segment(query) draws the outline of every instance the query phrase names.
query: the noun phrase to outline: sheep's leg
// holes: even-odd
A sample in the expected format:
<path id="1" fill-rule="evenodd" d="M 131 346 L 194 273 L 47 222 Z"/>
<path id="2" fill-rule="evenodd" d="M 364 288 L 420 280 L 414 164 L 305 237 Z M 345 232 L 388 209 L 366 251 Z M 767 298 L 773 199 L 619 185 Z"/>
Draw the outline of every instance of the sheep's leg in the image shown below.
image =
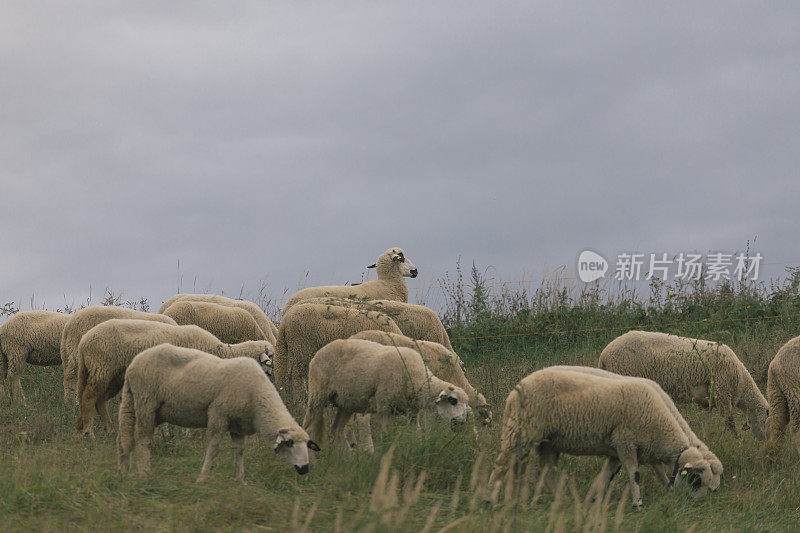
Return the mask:
<path id="1" fill-rule="evenodd" d="M 245 442 L 245 436 L 237 433 L 231 432 L 230 434 L 232 441 L 232 446 L 234 454 L 235 481 L 245 486 L 244 473 L 243 454 Z"/>
<path id="2" fill-rule="evenodd" d="M 14 345 L 8 346 L 8 343 L 3 350 L 7 358 L 7 369 L 6 380 L 10 385 L 11 394 L 14 401 L 25 404 L 26 400 L 21 383 L 21 376 L 30 351 Z"/>
<path id="3" fill-rule="evenodd" d="M 640 474 L 638 468 L 637 454 L 635 448 L 631 449 L 626 446 L 617 448 L 617 453 L 620 461 L 625 468 L 628 474 L 629 482 L 631 489 L 632 504 L 635 510 L 642 508 L 642 501 L 639 484 Z"/>
<path id="4" fill-rule="evenodd" d="M 546 483 L 549 489 L 553 492 L 555 492 L 557 488 L 557 480 L 555 470 L 560 454 L 561 453 L 548 446 L 540 446 L 538 455 L 539 459 L 539 471 L 543 471 L 546 467 L 547 471 L 546 478 Z"/>
<path id="5" fill-rule="evenodd" d="M 800 398 L 794 396 L 788 401 L 789 417 L 789 428 L 790 434 L 794 440 L 794 444 L 800 452 Z"/>
<path id="6" fill-rule="evenodd" d="M 63 394 L 64 404 L 69 407 L 76 404 L 77 396 L 77 386 L 76 371 L 72 367 L 67 351 L 63 344 L 60 351 L 63 373 Z"/>
<path id="7" fill-rule="evenodd" d="M 95 409 L 100 418 L 105 430 L 109 434 L 113 434 L 115 431 L 115 429 L 108 410 L 108 398 L 102 397 L 98 399 L 95 405 Z"/>
<path id="8" fill-rule="evenodd" d="M 132 449 L 134 444 L 135 412 L 133 402 L 133 397 L 129 387 L 126 385 L 123 390 L 119 411 L 119 430 L 117 438 L 118 462 L 119 469 L 127 472 L 130 468 L 130 458 Z"/>
<path id="9" fill-rule="evenodd" d="M 659 480 L 665 487 L 669 487 L 669 477 L 665 471 L 666 466 L 662 463 L 658 463 L 656 464 L 652 464 L 651 467 L 656 476 Z"/>
<path id="10" fill-rule="evenodd" d="M 346 442 L 344 433 L 344 429 L 352 416 L 353 413 L 342 408 L 337 408 L 336 414 L 331 431 L 331 446 L 336 440 L 341 440 Z"/>
<path id="11" fill-rule="evenodd" d="M 371 432 L 370 418 L 370 414 L 359 414 L 354 417 L 355 423 L 354 425 L 356 442 L 359 450 L 369 453 L 374 453 L 374 445 Z"/>
<path id="12" fill-rule="evenodd" d="M 138 401 L 134 398 L 135 423 L 134 426 L 134 453 L 137 465 L 137 471 L 141 474 L 150 471 L 150 445 L 155 430 L 156 406 L 147 403 L 143 401 Z"/>
<path id="13" fill-rule="evenodd" d="M 214 458 L 216 457 L 223 434 L 221 432 L 213 431 L 209 428 L 208 435 L 208 444 L 203 465 L 199 476 L 195 482 L 200 483 L 205 482 L 208 478 Z"/>
<path id="14" fill-rule="evenodd" d="M 594 491 L 594 498 L 598 499 L 602 499 L 609 488 L 611 482 L 622 466 L 618 458 L 610 457 L 604 464 L 603 468 L 593 482 L 590 491 Z"/>

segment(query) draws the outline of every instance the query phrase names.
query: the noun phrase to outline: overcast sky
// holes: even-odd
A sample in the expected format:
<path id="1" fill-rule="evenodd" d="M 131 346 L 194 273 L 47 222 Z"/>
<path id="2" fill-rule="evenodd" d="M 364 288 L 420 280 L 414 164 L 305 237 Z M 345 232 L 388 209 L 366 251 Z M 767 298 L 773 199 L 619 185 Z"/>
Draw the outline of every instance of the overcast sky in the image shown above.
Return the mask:
<path id="1" fill-rule="evenodd" d="M 105 288 L 158 303 L 178 290 L 180 260 L 183 290 L 251 296 L 265 279 L 276 297 L 299 286 L 359 281 L 377 255 L 390 246 L 401 246 L 421 272 L 411 288 L 428 287 L 459 258 L 495 268 L 495 279 L 515 279 L 565 265 L 573 276 L 578 253 L 588 247 L 612 259 L 618 251 L 669 252 L 742 249 L 753 236 L 773 275 L 800 261 L 797 237 L 800 195 L 800 8 L 798 2 L 750 3 L 568 3 L 366 2 L 286 3 L 42 2 L 2 2 L 0 14 L 0 300 L 53 308 L 87 299 L 90 286 L 96 301 Z"/>

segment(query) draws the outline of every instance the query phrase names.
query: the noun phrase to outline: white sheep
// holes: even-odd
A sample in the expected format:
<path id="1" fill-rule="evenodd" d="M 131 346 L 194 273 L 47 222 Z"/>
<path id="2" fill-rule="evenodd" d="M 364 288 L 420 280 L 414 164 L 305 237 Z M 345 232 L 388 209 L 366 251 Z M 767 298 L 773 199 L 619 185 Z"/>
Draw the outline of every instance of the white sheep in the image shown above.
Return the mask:
<path id="1" fill-rule="evenodd" d="M 382 313 L 332 305 L 310 304 L 304 302 L 292 307 L 283 318 L 280 324 L 273 362 L 275 383 L 278 388 L 291 392 L 301 388 L 308 375 L 308 364 L 318 350 L 335 339 L 345 339 L 359 331 L 376 329 L 401 334 L 400 330 L 391 318 Z"/>
<path id="2" fill-rule="evenodd" d="M 260 361 L 275 352 L 269 341 L 248 341 L 237 344 L 225 344 L 212 334 L 195 325 L 179 326 L 150 321 L 123 319 L 113 319 L 99 324 L 86 333 L 81 340 L 78 351 L 79 371 L 78 391 L 80 401 L 76 429 L 91 435 L 94 410 L 98 413 L 107 431 L 112 433 L 113 429 L 106 405 L 107 401 L 115 396 L 121 389 L 126 369 L 135 356 L 143 350 L 166 342 L 178 346 L 198 349 L 221 358 L 247 357 Z"/>
<path id="3" fill-rule="evenodd" d="M 767 428 L 767 449 L 771 450 L 779 447 L 784 440 L 787 426 L 789 427 L 790 437 L 794 439 L 795 446 L 800 450 L 800 337 L 794 337 L 781 347 L 771 362 L 768 369 L 767 396 L 769 403 L 769 412 Z"/>
<path id="4" fill-rule="evenodd" d="M 453 350 L 449 336 L 443 324 L 437 314 L 432 310 L 424 306 L 389 300 L 361 300 L 332 297 L 322 297 L 306 300 L 302 303 L 315 303 L 329 305 L 337 305 L 384 313 L 392 318 L 405 336 L 416 339 L 439 343 L 448 349 Z"/>
<path id="5" fill-rule="evenodd" d="M 155 321 L 173 325 L 177 325 L 174 320 L 162 314 L 156 314 L 115 306 L 90 306 L 75 312 L 68 321 L 63 330 L 60 343 L 60 353 L 64 374 L 63 380 L 64 390 L 64 401 L 66 405 L 77 405 L 78 359 L 78 345 L 83 335 L 98 324 L 111 319 L 134 319 Z"/>
<path id="6" fill-rule="evenodd" d="M 310 287 L 299 291 L 287 300 L 283 310 L 284 316 L 293 305 L 304 300 L 325 296 L 364 298 L 372 300 L 384 299 L 407 302 L 409 291 L 404 277 L 415 278 L 418 274 L 416 267 L 406 258 L 403 250 L 394 246 L 379 256 L 375 264 L 366 268 L 376 268 L 378 279 L 355 285 Z"/>
<path id="7" fill-rule="evenodd" d="M 164 313 L 173 304 L 180 301 L 189 301 L 213 303 L 224 306 L 240 308 L 246 311 L 251 315 L 265 335 L 266 340 L 270 341 L 274 346 L 277 334 L 277 328 L 258 305 L 252 302 L 245 300 L 237 300 L 218 295 L 208 294 L 178 294 L 171 297 L 160 306 L 159 313 Z"/>
<path id="8" fill-rule="evenodd" d="M 225 342 L 236 343 L 252 340 L 269 340 L 250 313 L 241 308 L 221 305 L 215 303 L 187 300 L 183 300 L 174 303 L 165 310 L 164 314 L 174 320 L 179 325 L 196 325 L 206 330 Z"/>
<path id="9" fill-rule="evenodd" d="M 21 377 L 26 363 L 41 366 L 61 365 L 60 346 L 62 332 L 70 317 L 66 314 L 40 310 L 18 312 L 0 325 L 0 392 L 5 381 L 9 381 L 13 400 L 23 403 L 26 401 L 21 383 Z"/>
<path id="10" fill-rule="evenodd" d="M 243 456 L 245 436 L 255 434 L 268 441 L 274 440 L 274 450 L 279 457 L 293 466 L 299 474 L 307 474 L 309 467 L 309 450 L 320 450 L 289 413 L 271 382 L 265 377 L 258 364 L 247 358 L 220 359 L 202 351 L 161 344 L 143 351 L 133 359 L 126 372 L 119 411 L 119 431 L 117 442 L 119 465 L 122 470 L 129 470 L 133 451 L 140 473 L 150 470 L 150 445 L 155 427 L 164 422 L 188 428 L 207 428 L 208 445 L 198 483 L 207 479 L 221 440 L 227 432 L 231 435 L 235 464 L 235 480 L 244 484 Z"/>
<path id="11" fill-rule="evenodd" d="M 707 407 L 711 397 L 731 431 L 736 433 L 732 407 L 736 407 L 744 412 L 755 436 L 763 441 L 768 404 L 749 372 L 729 346 L 710 341 L 683 337 L 658 332 L 630 331 L 613 340 L 602 352 L 599 359 L 599 367 L 619 374 L 648 378 L 659 383 L 664 390 L 675 398 L 687 393 L 698 404 Z"/>
<path id="12" fill-rule="evenodd" d="M 352 335 L 350 339 L 359 339 L 372 341 L 383 345 L 410 348 L 420 353 L 425 364 L 434 375 L 463 389 L 469 397 L 470 406 L 479 412 L 482 421 L 486 424 L 492 423 L 492 411 L 485 397 L 472 386 L 465 373 L 466 369 L 464 363 L 455 352 L 438 343 L 429 341 L 413 339 L 404 335 L 376 330 L 367 330 Z"/>
<path id="13" fill-rule="evenodd" d="M 388 428 L 390 414 L 395 413 L 415 414 L 425 408 L 435 408 L 441 417 L 447 420 L 463 420 L 470 412 L 467 395 L 464 390 L 433 375 L 426 367 L 419 353 L 409 348 L 390 347 L 369 341 L 357 339 L 334 340 L 319 350 L 309 364 L 308 399 L 303 426 L 315 441 L 321 442 L 324 434 L 324 409 L 332 403 L 337 409 L 331 432 L 333 441 L 340 436 L 345 426 L 354 414 L 378 413 L 384 429 Z"/>
<path id="14" fill-rule="evenodd" d="M 503 421 L 501 448 L 489 481 L 489 501 L 495 501 L 510 469 L 517 470 L 517 465 L 526 452 L 532 452 L 535 469 L 546 467 L 551 474 L 547 479 L 551 488 L 554 480 L 552 475 L 560 454 L 606 456 L 610 458 L 601 476 L 601 484 L 606 487 L 621 464 L 627 471 L 634 508 L 641 507 L 642 501 L 639 486 L 638 464 L 674 464 L 672 479 L 680 472 L 679 483 L 685 482 L 694 489 L 695 497 L 702 497 L 707 493 L 712 482 L 711 468 L 700 452 L 690 441 L 659 395 L 651 386 L 637 381 L 612 379 L 575 372 L 544 369 L 533 373 L 521 380 L 507 398 Z"/>
<path id="15" fill-rule="evenodd" d="M 669 395 L 654 381 L 644 378 L 619 375 L 602 369 L 580 366 L 558 366 L 547 367 L 552 370 L 570 371 L 614 379 L 639 381 L 651 387 L 657 392 L 688 438 L 691 444 L 699 449 L 702 455 L 709 463 L 712 473 L 712 480 L 708 490 L 715 491 L 720 485 L 723 465 L 716 455 L 711 451 L 705 443 L 698 438 L 684 418 Z M 652 465 L 653 470 L 664 484 L 668 484 L 668 479 L 663 466 L 672 467 L 668 465 Z"/>

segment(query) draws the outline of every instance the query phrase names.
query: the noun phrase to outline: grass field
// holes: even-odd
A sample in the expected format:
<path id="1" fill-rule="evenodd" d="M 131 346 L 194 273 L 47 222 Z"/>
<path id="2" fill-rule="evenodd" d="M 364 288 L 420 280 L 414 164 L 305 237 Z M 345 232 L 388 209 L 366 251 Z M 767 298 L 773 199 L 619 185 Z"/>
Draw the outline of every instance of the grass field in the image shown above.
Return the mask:
<path id="1" fill-rule="evenodd" d="M 484 483 L 499 443 L 499 423 L 473 437 L 470 429 L 455 430 L 430 419 L 419 433 L 401 419 L 388 435 L 376 429 L 375 456 L 326 449 L 303 478 L 274 458 L 270 444 L 249 438 L 245 458 L 247 486 L 233 483 L 232 451 L 225 445 L 217 459 L 210 483 L 196 485 L 205 447 L 204 434 L 187 436 L 167 428 L 154 442 L 152 474 L 144 476 L 117 473 L 114 440 L 98 428 L 96 441 L 83 440 L 73 429 L 74 412 L 61 405 L 61 369 L 28 367 L 23 383 L 29 400 L 26 406 L 12 405 L 6 396 L 0 404 L 0 530 L 32 530 L 328 530 L 391 531 L 486 530 L 763 531 L 800 531 L 800 454 L 788 445 L 772 458 L 766 458 L 751 433 L 729 434 L 718 416 L 683 401 L 677 404 L 694 430 L 720 458 L 725 468 L 721 488 L 705 500 L 695 502 L 688 493 L 662 489 L 649 469 L 642 470 L 643 511 L 632 512 L 623 475 L 614 480 L 608 501 L 590 505 L 582 500 L 603 462 L 598 458 L 562 457 L 563 488 L 559 494 L 539 493 L 533 485 L 524 497 L 489 508 L 480 505 L 479 489 Z M 458 321 L 449 320 L 456 349 L 465 361 L 471 381 L 496 407 L 495 418 L 499 422 L 505 398 L 517 381 L 535 369 L 554 364 L 594 364 L 603 345 L 635 324 L 678 323 L 660 330 L 723 341 L 735 350 L 764 391 L 767 366 L 779 347 L 800 330 L 796 286 L 765 294 L 719 292 L 681 301 L 681 305 L 632 305 L 628 303 L 572 301 L 536 308 L 529 295 L 527 309 L 513 310 L 474 287 Z M 519 335 L 530 331 L 561 331 L 557 334 Z M 302 405 L 289 405 L 296 417 L 301 419 Z M 777 313 L 790 318 L 755 319 Z"/>

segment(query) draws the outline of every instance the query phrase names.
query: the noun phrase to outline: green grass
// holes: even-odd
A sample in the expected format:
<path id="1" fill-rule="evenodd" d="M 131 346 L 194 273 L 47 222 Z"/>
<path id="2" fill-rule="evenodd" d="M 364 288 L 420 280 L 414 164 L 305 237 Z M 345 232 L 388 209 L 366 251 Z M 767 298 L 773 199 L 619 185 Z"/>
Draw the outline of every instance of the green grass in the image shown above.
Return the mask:
<path id="1" fill-rule="evenodd" d="M 632 512 L 623 475 L 613 481 L 609 501 L 587 508 L 582 501 L 603 460 L 592 457 L 563 457 L 558 468 L 565 476 L 562 492 L 536 494 L 532 485 L 525 499 L 485 508 L 478 497 L 499 446 L 499 422 L 474 438 L 470 428 L 452 429 L 430 418 L 420 432 L 401 418 L 387 435 L 375 428 L 375 455 L 325 449 L 303 478 L 273 456 L 271 445 L 250 437 L 245 457 L 247 487 L 233 484 L 232 451 L 223 445 L 209 483 L 196 485 L 205 449 L 205 435 L 184 436 L 175 430 L 160 431 L 153 443 L 152 474 L 118 474 L 113 440 L 97 427 L 97 441 L 83 440 L 73 429 L 74 412 L 61 405 L 61 369 L 28 367 L 22 383 L 29 399 L 26 406 L 12 405 L 7 397 L 0 398 L 0 531 L 33 530 L 279 530 L 436 531 L 449 526 L 454 530 L 551 530 L 696 531 L 800 531 L 800 453 L 788 445 L 768 460 L 760 451 L 761 444 L 749 433 L 732 436 L 717 415 L 678 399 L 678 406 L 694 430 L 722 460 L 725 470 L 719 491 L 698 502 L 684 492 L 664 490 L 647 467 L 642 472 L 643 511 Z M 765 391 L 767 366 L 780 346 L 800 332 L 800 278 L 797 270 L 791 270 L 787 281 L 766 286 L 664 286 L 654 282 L 647 300 L 630 293 L 604 293 L 596 285 L 577 292 L 547 281 L 530 294 L 523 291 L 493 293 L 476 270 L 470 287 L 459 279 L 446 289 L 450 297 L 442 314 L 472 382 L 494 406 L 497 423 L 507 394 L 524 375 L 550 364 L 594 365 L 603 346 L 629 328 L 668 323 L 651 329 L 721 341 L 731 346 L 750 370 L 760 388 Z M 424 471 L 425 478 L 419 495 L 411 489 Z M 302 415 L 302 405 L 288 405 L 297 419 Z M 390 466 L 381 462 L 394 445 Z"/>
<path id="2" fill-rule="evenodd" d="M 73 413 L 61 405 L 61 369 L 28 367 L 23 383 L 28 396 L 28 406 L 13 405 L 4 397 L 0 411 L 0 521 L 4 530 L 109 529 L 173 530 L 228 529 L 242 530 L 301 529 L 313 508 L 309 524 L 311 530 L 332 530 L 341 512 L 342 530 L 422 530 L 438 505 L 432 527 L 435 531 L 462 518 L 456 529 L 479 530 L 512 527 L 525 530 L 559 526 L 569 531 L 579 522 L 598 522 L 576 514 L 574 491 L 582 498 L 603 462 L 598 458 L 565 457 L 559 467 L 567 474 L 564 494 L 557 498 L 545 492 L 534 506 L 527 501 L 488 509 L 474 503 L 469 481 L 477 458 L 485 453 L 483 474 L 498 451 L 499 423 L 475 439 L 467 427 L 457 431 L 430 419 L 421 433 L 401 419 L 389 435 L 376 431 L 376 455 L 326 450 L 304 478 L 276 460 L 269 444 L 249 438 L 246 453 L 246 487 L 233 484 L 232 452 L 226 446 L 217 458 L 211 482 L 198 486 L 194 481 L 201 466 L 205 444 L 204 435 L 184 436 L 178 431 L 166 431 L 153 442 L 153 472 L 144 476 L 117 473 L 114 441 L 98 428 L 96 442 L 77 437 L 72 427 Z M 669 531 L 690 529 L 705 530 L 791 531 L 800 528 L 800 455 L 787 447 L 772 461 L 760 455 L 760 444 L 748 433 L 735 438 L 727 432 L 718 416 L 686 403 L 679 404 L 690 424 L 723 461 L 725 472 L 720 491 L 697 503 L 686 494 L 663 490 L 648 468 L 643 473 L 642 486 L 645 510 L 633 513 L 623 500 L 621 530 Z M 521 377 L 538 367 L 554 363 L 592 364 L 598 352 L 589 342 L 576 342 L 572 347 L 547 349 L 514 341 L 506 345 L 490 345 L 479 352 L 462 347 L 473 382 L 496 405 L 502 406 L 506 394 Z M 765 388 L 765 369 L 773 353 L 792 334 L 782 329 L 736 331 L 732 345 Z M 395 442 L 391 468 L 397 471 L 401 494 L 388 525 L 381 521 L 384 513 L 369 509 L 383 456 Z M 424 489 L 400 524 L 392 523 L 403 504 L 402 484 L 425 471 Z M 622 478 L 614 480 L 611 500 L 600 521 L 613 530 L 616 511 L 627 482 Z M 460 477 L 458 502 L 453 507 L 453 493 Z M 300 405 L 290 407 L 299 417 Z"/>

